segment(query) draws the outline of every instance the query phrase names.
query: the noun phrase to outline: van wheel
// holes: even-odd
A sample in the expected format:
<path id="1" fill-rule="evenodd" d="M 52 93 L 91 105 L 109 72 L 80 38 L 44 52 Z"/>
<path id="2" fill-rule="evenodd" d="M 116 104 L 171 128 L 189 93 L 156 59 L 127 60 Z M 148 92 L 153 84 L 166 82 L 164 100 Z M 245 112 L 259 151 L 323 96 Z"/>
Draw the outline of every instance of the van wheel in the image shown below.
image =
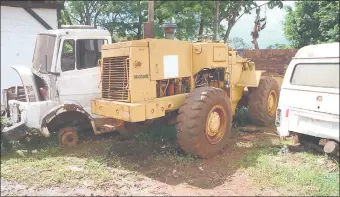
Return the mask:
<path id="1" fill-rule="evenodd" d="M 279 88 L 277 83 L 275 79 L 269 78 L 265 78 L 260 80 L 258 88 L 250 88 L 251 90 L 249 94 L 248 109 L 249 115 L 253 123 L 262 126 L 268 126 L 274 124 L 276 115 L 276 110 L 278 105 L 279 97 Z"/>
<path id="2" fill-rule="evenodd" d="M 208 158 L 215 155 L 224 148 L 230 135 L 232 122 L 231 104 L 227 95 L 224 90 L 212 87 L 201 87 L 193 90 L 185 99 L 184 104 L 180 107 L 176 125 L 177 133 L 177 139 L 180 146 L 184 151 L 202 158 Z"/>
<path id="3" fill-rule="evenodd" d="M 79 140 L 78 132 L 76 127 L 66 127 L 61 129 L 60 129 L 57 134 L 57 138 L 60 146 L 70 147 L 75 146 L 76 146 Z"/>

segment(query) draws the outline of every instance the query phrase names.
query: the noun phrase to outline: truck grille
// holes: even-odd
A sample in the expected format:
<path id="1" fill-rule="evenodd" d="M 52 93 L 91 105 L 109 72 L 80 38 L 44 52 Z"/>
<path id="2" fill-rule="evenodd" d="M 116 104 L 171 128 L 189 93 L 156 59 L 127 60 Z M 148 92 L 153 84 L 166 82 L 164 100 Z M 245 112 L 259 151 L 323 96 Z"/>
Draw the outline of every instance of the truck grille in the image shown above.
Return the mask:
<path id="1" fill-rule="evenodd" d="M 111 57 L 103 58 L 102 82 L 102 98 L 104 99 L 108 99 L 120 101 L 128 101 L 128 89 L 129 67 L 129 61 L 128 56 L 120 56 L 118 57 Z"/>

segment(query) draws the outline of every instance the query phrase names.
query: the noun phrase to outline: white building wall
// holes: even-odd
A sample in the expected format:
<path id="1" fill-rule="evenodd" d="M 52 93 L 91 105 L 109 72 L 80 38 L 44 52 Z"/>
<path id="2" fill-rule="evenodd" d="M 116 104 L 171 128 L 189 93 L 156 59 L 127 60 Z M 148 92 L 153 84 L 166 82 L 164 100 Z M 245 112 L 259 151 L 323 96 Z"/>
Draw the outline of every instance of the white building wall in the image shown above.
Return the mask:
<path id="1" fill-rule="evenodd" d="M 2 90 L 11 86 L 17 85 L 21 85 L 20 79 L 18 75 L 11 67 L 13 65 L 18 65 L 16 64 L 24 65 L 30 68 L 32 60 L 35 44 L 36 35 L 40 32 L 46 30 L 41 24 L 22 8 L 16 7 L 1 6 L 1 103 L 2 101 Z M 50 25 L 53 29 L 57 29 L 58 25 L 57 18 L 57 9 L 33 9 L 38 15 Z"/>

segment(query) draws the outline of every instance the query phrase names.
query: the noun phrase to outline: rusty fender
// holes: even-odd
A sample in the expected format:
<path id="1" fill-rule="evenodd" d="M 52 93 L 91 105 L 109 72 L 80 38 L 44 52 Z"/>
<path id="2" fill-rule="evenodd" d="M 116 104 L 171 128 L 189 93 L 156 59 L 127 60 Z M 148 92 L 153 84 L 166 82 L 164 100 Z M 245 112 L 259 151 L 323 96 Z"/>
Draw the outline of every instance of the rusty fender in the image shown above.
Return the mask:
<path id="1" fill-rule="evenodd" d="M 49 137 L 50 135 L 50 133 L 47 127 L 47 124 L 50 122 L 58 115 L 65 112 L 76 111 L 81 113 L 85 115 L 90 121 L 93 128 L 95 128 L 95 125 L 93 119 L 90 114 L 89 114 L 81 107 L 75 104 L 63 104 L 53 108 L 45 115 L 43 117 L 41 121 L 41 132 L 45 137 Z"/>

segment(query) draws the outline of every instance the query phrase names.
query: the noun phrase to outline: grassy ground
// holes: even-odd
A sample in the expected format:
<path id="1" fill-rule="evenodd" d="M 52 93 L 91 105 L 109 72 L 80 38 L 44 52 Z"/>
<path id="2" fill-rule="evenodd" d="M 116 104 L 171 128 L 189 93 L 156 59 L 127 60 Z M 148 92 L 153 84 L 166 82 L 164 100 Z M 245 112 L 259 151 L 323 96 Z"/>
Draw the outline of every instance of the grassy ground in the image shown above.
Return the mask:
<path id="1" fill-rule="evenodd" d="M 101 183 L 110 179 L 110 174 L 103 162 L 104 159 L 102 155 L 96 156 L 95 151 L 87 150 L 88 156 L 85 152 L 81 152 L 70 154 L 65 153 L 59 148 L 55 146 L 52 146 L 45 149 L 29 151 L 23 150 L 19 150 L 7 156 L 2 156 L 1 161 L 1 178 L 8 180 L 23 182 L 30 185 L 37 184 L 41 186 L 50 186 L 58 184 L 77 185 L 82 178 L 88 178 L 96 184 Z M 100 149 L 105 149 L 105 146 L 101 146 Z"/>
<path id="2" fill-rule="evenodd" d="M 267 147 L 265 146 L 260 148 L 255 147 L 255 149 L 246 153 L 240 161 L 235 162 L 236 165 L 242 168 L 254 179 L 257 186 L 261 188 L 279 188 L 280 191 L 289 195 L 302 195 L 325 196 L 339 196 L 339 165 L 325 156 L 306 152 L 290 153 L 279 155 L 277 153 L 279 148 Z"/>
<path id="3" fill-rule="evenodd" d="M 71 149 L 60 148 L 52 141 L 32 141 L 24 145 L 16 146 L 17 151 L 10 153 L 2 153 L 1 160 L 1 178 L 9 181 L 13 181 L 41 187 L 90 185 L 95 187 L 100 185 L 104 185 L 116 178 L 115 169 L 124 169 L 171 185 L 175 185 L 185 182 L 199 188 L 213 189 L 221 185 L 240 170 L 244 172 L 250 177 L 257 188 L 277 191 L 277 195 L 306 195 L 339 196 L 339 165 L 325 156 L 302 151 L 279 154 L 283 145 L 290 145 L 290 141 L 282 141 L 271 132 L 265 131 L 257 133 L 243 133 L 234 128 L 233 138 L 226 149 L 216 157 L 210 160 L 202 160 L 186 154 L 181 151 L 176 143 L 176 130 L 172 127 L 156 126 L 145 132 L 137 134 L 133 139 L 126 141 L 119 141 L 114 134 L 103 135 L 84 142 Z M 237 183 L 227 182 L 231 185 Z"/>

